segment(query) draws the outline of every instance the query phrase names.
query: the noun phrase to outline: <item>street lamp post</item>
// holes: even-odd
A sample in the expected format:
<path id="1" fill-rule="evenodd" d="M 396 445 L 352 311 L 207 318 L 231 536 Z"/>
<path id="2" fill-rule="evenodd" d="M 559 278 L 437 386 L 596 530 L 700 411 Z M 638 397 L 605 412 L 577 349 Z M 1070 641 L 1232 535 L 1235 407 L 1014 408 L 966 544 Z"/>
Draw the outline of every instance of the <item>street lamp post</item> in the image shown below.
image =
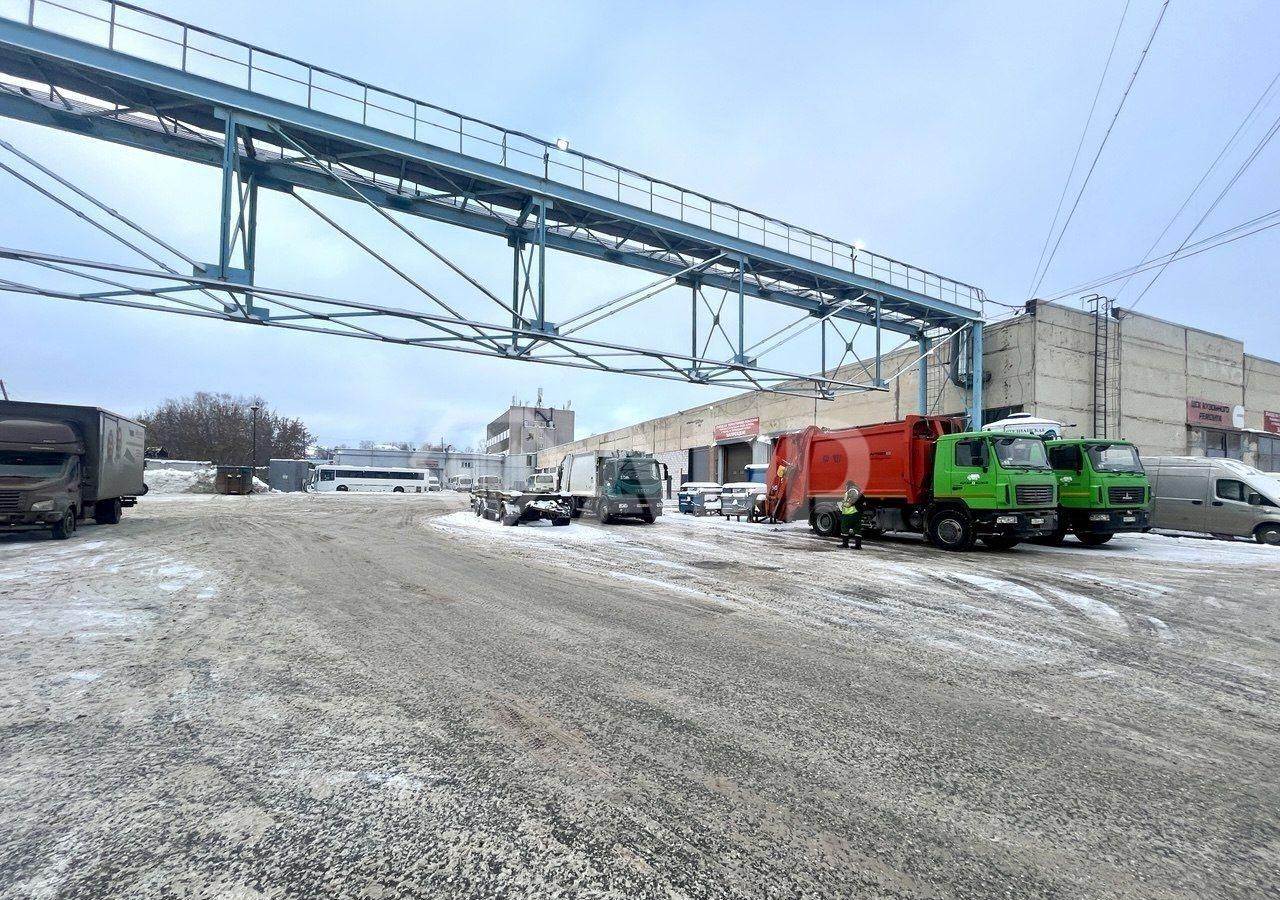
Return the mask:
<path id="1" fill-rule="evenodd" d="M 250 462 L 251 474 L 251 486 L 256 466 L 256 435 L 258 414 L 262 407 L 257 402 L 249 406 L 252 414 L 251 437 L 251 458 Z"/>

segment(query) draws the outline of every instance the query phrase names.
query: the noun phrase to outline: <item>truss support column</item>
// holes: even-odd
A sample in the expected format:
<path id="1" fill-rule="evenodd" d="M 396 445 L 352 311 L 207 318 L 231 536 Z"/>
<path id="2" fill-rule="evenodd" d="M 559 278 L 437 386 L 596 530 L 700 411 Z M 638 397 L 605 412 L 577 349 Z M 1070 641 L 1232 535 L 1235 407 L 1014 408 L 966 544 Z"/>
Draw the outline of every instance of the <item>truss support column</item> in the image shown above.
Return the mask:
<path id="1" fill-rule="evenodd" d="M 922 334 L 919 339 L 918 344 L 921 359 L 918 363 L 918 413 L 926 416 L 929 412 L 929 397 L 928 376 L 929 360 L 928 356 L 932 348 L 932 340 L 926 335 Z"/>
<path id="2" fill-rule="evenodd" d="M 696 372 L 698 365 L 696 360 L 699 355 L 698 340 L 698 318 L 699 282 L 695 277 L 691 282 L 691 370 Z"/>
<path id="3" fill-rule="evenodd" d="M 513 332 L 510 337 L 510 346 L 513 353 L 518 350 L 518 339 L 515 331 L 521 327 L 521 316 L 523 312 L 523 297 L 520 278 L 523 256 L 523 242 L 519 234 L 511 236 L 511 244 L 513 251 L 513 274 L 511 303 L 513 312 L 512 317 L 512 324 Z"/>
<path id="4" fill-rule="evenodd" d="M 824 377 L 828 375 L 827 366 L 827 321 L 824 317 L 820 324 L 820 356 L 821 372 Z"/>
<path id="5" fill-rule="evenodd" d="M 256 240 L 258 205 L 258 187 L 256 174 L 251 174 L 247 183 L 247 205 L 246 228 L 244 239 L 244 260 L 248 275 L 249 283 L 253 283 L 256 270 Z"/>
<path id="6" fill-rule="evenodd" d="M 225 122 L 223 164 L 222 162 L 222 187 L 219 258 L 219 269 L 223 274 L 229 268 L 235 236 L 234 224 L 232 218 L 233 199 L 237 186 L 238 165 L 237 126 L 234 113 L 228 111 Z"/>
<path id="7" fill-rule="evenodd" d="M 738 292 L 738 354 L 739 360 L 745 362 L 746 358 L 745 347 L 745 260 L 739 260 L 737 286 Z"/>
<path id="8" fill-rule="evenodd" d="M 972 430 L 980 430 L 983 424 L 983 322 L 976 321 L 971 324 L 971 339 L 970 343 L 971 361 L 970 365 L 972 382 L 970 393 L 970 403 L 969 416 Z"/>
<path id="9" fill-rule="evenodd" d="M 874 384 L 878 387 L 882 387 L 884 383 L 882 376 L 882 341 L 881 298 L 877 295 L 875 306 L 875 365 Z"/>
<path id="10" fill-rule="evenodd" d="M 546 209 L 550 205 L 548 201 L 536 200 L 537 215 L 536 234 L 538 261 L 538 278 L 536 299 L 537 309 L 537 329 L 540 333 L 546 330 L 545 305 L 545 269 L 546 247 Z"/>

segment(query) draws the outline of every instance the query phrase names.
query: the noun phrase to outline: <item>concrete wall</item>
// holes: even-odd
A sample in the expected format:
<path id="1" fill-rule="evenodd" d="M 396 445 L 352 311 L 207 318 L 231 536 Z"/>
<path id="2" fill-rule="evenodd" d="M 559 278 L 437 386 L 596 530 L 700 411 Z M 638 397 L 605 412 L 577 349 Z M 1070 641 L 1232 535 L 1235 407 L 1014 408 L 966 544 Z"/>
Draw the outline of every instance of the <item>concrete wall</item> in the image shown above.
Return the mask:
<path id="1" fill-rule="evenodd" d="M 1280 411 L 1280 363 L 1246 355 L 1241 341 L 1138 314 L 1122 312 L 1122 319 L 1109 321 L 1106 435 L 1126 437 L 1148 454 L 1188 454 L 1187 398 L 1201 398 L 1246 407 L 1246 428 L 1261 430 L 1264 409 Z M 833 428 L 898 419 L 918 411 L 917 349 L 914 344 L 885 357 L 881 368 L 889 390 L 844 395 L 830 402 L 759 393 L 742 394 L 541 452 L 538 465 L 555 465 L 568 449 L 636 450 L 667 455 L 673 476 L 687 468 L 687 449 L 712 446 L 715 425 L 759 416 L 761 435 L 768 436 L 813 424 Z M 1075 425 L 1068 434 L 1094 435 L 1094 378 L 1095 330 L 1092 312 L 1038 301 L 1027 312 L 988 326 L 984 343 L 985 407 L 989 410 L 1013 407 Z M 967 408 L 967 391 L 949 380 L 952 346 L 943 345 L 929 358 L 929 413 L 960 414 Z M 866 380 L 867 374 L 851 364 L 839 373 L 850 380 Z M 1252 439 L 1244 437 L 1247 462 Z"/>

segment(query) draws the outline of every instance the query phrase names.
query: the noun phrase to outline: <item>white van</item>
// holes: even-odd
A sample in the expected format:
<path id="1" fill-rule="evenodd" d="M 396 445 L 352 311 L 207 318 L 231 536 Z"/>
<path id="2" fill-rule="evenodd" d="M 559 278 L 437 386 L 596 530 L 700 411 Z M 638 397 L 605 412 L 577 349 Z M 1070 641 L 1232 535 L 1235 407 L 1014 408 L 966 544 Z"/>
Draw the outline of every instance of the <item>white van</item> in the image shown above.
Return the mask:
<path id="1" fill-rule="evenodd" d="M 1220 536 L 1252 537 L 1260 543 L 1280 547 L 1280 481 L 1236 460 L 1198 457 L 1143 457 L 1142 462 L 1151 483 L 1151 527 L 1163 529 L 1209 533 Z"/>

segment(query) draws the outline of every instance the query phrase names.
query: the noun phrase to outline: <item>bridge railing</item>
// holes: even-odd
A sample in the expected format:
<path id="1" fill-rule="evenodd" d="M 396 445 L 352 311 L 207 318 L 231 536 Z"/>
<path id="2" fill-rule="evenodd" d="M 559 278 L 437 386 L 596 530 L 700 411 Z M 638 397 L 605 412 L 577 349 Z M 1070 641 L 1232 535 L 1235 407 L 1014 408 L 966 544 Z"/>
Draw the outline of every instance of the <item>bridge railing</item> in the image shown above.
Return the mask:
<path id="1" fill-rule="evenodd" d="M 0 0 L 0 16 L 156 63 L 531 174 L 799 257 L 977 311 L 984 297 L 980 289 L 903 262 L 649 176 L 569 148 L 567 141 L 548 141 L 419 100 L 117 0 Z"/>

